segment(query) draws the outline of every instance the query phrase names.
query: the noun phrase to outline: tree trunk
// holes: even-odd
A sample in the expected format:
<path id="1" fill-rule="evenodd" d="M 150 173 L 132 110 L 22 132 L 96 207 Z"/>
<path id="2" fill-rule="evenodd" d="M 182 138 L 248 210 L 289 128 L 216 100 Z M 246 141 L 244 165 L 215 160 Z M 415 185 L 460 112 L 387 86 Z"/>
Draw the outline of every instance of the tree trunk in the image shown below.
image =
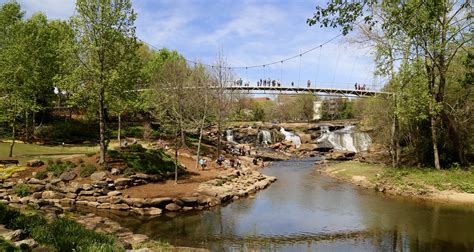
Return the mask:
<path id="1" fill-rule="evenodd" d="M 174 181 L 175 179 L 175 184 L 177 184 L 178 174 L 178 135 L 179 134 L 175 133 L 175 176 Z"/>
<path id="2" fill-rule="evenodd" d="M 13 155 L 13 150 L 15 143 L 15 132 L 16 134 L 15 125 L 15 117 L 13 118 L 12 129 L 12 142 L 10 146 L 9 155 L 9 157 L 12 157 Z"/>
<path id="3" fill-rule="evenodd" d="M 28 120 L 29 120 L 28 116 L 28 112 L 26 110 L 25 115 L 25 138 L 26 142 L 29 142 L 29 133 Z"/>
<path id="4" fill-rule="evenodd" d="M 121 113 L 119 113 L 118 116 L 118 128 L 117 137 L 119 144 L 119 149 L 121 146 Z"/>
<path id="5" fill-rule="evenodd" d="M 104 107 L 105 92 L 103 87 L 101 87 L 99 93 L 99 141 L 100 149 L 99 164 L 104 164 L 105 162 L 106 145 L 105 140 L 105 132 L 106 128 L 105 121 L 105 105 Z"/>
<path id="6" fill-rule="evenodd" d="M 203 116 L 201 121 L 199 137 L 198 143 L 197 154 L 196 166 L 197 170 L 199 168 L 200 152 L 202 140 L 203 130 L 204 125 L 207 112 L 207 103 L 205 100 Z M 206 97 L 205 99 L 207 100 Z"/>
<path id="7" fill-rule="evenodd" d="M 430 119 L 431 125 L 431 134 L 433 147 L 434 161 L 435 168 L 439 170 L 440 168 L 439 152 L 438 151 L 437 138 L 436 119 L 434 115 L 432 115 Z"/>
<path id="8" fill-rule="evenodd" d="M 392 144 L 391 142 L 392 148 L 391 146 L 392 154 L 392 166 L 395 167 L 399 167 L 400 163 L 400 159 L 401 153 L 399 137 L 399 128 L 400 128 L 399 124 L 398 115 L 394 114 L 392 126 Z"/>

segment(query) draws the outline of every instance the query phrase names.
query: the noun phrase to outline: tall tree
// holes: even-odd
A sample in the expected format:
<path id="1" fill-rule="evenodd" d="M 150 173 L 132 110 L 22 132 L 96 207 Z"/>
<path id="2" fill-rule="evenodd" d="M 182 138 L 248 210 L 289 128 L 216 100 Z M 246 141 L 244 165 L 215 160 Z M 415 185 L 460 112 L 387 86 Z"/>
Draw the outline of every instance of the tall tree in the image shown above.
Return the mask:
<path id="1" fill-rule="evenodd" d="M 410 45 L 398 48 L 399 55 L 404 55 L 403 59 L 422 59 L 425 67 L 424 72 L 427 81 L 426 88 L 431 97 L 429 107 L 430 125 L 433 159 L 433 164 L 438 170 L 441 166 L 439 141 L 442 135 L 440 131 L 445 127 L 449 127 L 444 120 L 439 120 L 446 116 L 446 106 L 445 99 L 447 79 L 447 73 L 454 58 L 472 39 L 472 16 L 471 1 L 466 0 L 460 1 L 445 0 L 435 1 L 417 0 L 401 1 L 378 1 L 374 0 L 354 1 L 340 1 L 332 0 L 325 6 L 317 6 L 313 17 L 307 20 L 309 25 L 319 24 L 325 27 L 342 27 L 342 33 L 346 34 L 353 29 L 354 25 L 359 23 L 358 19 L 362 17 L 371 29 L 379 24 L 384 36 L 383 42 L 400 37 L 406 38 Z M 382 15 L 378 15 L 374 10 L 381 10 Z M 452 133 L 457 134 L 456 129 Z"/>
<path id="2" fill-rule="evenodd" d="M 111 98 L 121 96 L 124 90 L 131 89 L 136 82 L 136 77 L 129 72 L 138 61 L 137 52 L 139 45 L 136 38 L 134 22 L 136 18 L 136 14 L 132 7 L 131 1 L 127 0 L 103 0 L 99 1 L 91 0 L 78 0 L 76 4 L 76 10 L 78 14 L 72 18 L 72 25 L 74 29 L 79 43 L 78 54 L 81 64 L 81 75 L 82 81 L 79 85 L 84 88 L 91 91 L 90 95 L 95 96 L 99 117 L 100 153 L 99 164 L 105 163 L 106 143 L 106 109 Z M 127 75 L 126 82 L 122 79 Z"/>
<path id="3" fill-rule="evenodd" d="M 20 5 L 14 2 L 9 2 L 1 6 L 0 13 L 0 94 L 2 94 L 0 101 L 1 111 L 0 120 L 6 122 L 11 126 L 12 134 L 12 141 L 9 152 L 10 158 L 13 154 L 13 150 L 15 143 L 17 131 L 17 118 L 21 115 L 29 108 L 28 104 L 29 100 L 26 94 L 27 90 L 28 68 L 27 69 L 28 58 L 23 49 L 24 44 L 23 39 L 24 23 L 22 19 L 24 14 L 21 10 Z"/>

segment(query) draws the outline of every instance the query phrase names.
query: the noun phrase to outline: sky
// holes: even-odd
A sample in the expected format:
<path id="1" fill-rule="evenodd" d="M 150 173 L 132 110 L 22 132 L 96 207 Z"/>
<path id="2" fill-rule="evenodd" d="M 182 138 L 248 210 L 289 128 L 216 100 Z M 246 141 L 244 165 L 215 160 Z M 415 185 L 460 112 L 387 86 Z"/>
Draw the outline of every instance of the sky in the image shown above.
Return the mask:
<path id="1" fill-rule="evenodd" d="M 307 18 L 311 17 L 316 5 L 322 4 L 326 1 L 304 0 L 244 0 L 238 1 L 222 0 L 132 0 L 133 6 L 138 16 L 135 23 L 138 38 L 157 48 L 166 48 L 176 50 L 188 59 L 208 64 L 214 64 L 219 53 L 222 52 L 229 66 L 244 66 L 263 65 L 293 56 L 320 45 L 341 33 L 340 29 L 324 28 L 317 26 L 309 27 L 306 23 Z M 313 86 L 341 88 L 354 88 L 354 83 L 363 83 L 372 89 L 380 89 L 384 81 L 373 76 L 374 67 L 373 56 L 370 50 L 359 44 L 349 43 L 347 37 L 341 37 L 309 53 L 286 62 L 264 67 L 232 70 L 236 76 L 255 85 L 256 81 L 262 78 L 279 80 L 284 86 L 294 82 L 296 86 L 305 86 L 309 79 Z M 50 19 L 67 19 L 75 13 L 75 0 L 18 0 L 28 17 L 37 12 L 43 12 Z"/>

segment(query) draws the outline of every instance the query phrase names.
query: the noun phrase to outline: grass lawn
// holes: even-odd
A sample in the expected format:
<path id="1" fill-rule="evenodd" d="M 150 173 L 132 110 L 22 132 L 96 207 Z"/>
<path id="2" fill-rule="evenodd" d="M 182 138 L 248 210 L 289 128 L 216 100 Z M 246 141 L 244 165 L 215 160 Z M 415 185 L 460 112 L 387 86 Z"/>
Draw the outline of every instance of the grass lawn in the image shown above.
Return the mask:
<path id="1" fill-rule="evenodd" d="M 70 146 L 57 146 L 43 145 L 33 144 L 15 143 L 13 151 L 13 157 L 20 161 L 20 165 L 24 165 L 29 160 L 36 159 L 40 159 L 44 160 L 51 159 L 59 157 L 66 155 L 79 154 L 94 153 L 98 151 L 98 146 L 82 146 L 78 145 Z M 0 142 L 0 158 L 5 158 L 8 156 L 10 148 L 10 143 Z"/>
<path id="2" fill-rule="evenodd" d="M 334 164 L 327 168 L 328 172 L 351 179 L 352 176 L 365 176 L 371 183 L 379 183 L 392 185 L 402 189 L 426 190 L 433 187 L 440 191 L 447 190 L 454 190 L 460 192 L 474 193 L 474 170 L 466 171 L 458 169 L 438 170 L 430 168 L 416 168 L 412 167 L 394 168 L 386 166 L 363 163 L 352 161 Z"/>

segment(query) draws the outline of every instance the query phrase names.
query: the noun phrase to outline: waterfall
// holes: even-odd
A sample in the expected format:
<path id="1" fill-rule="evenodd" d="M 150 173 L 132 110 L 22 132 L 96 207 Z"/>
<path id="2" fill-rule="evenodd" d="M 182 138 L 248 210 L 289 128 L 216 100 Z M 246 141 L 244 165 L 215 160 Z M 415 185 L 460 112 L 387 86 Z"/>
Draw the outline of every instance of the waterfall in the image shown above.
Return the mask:
<path id="1" fill-rule="evenodd" d="M 334 149 L 339 150 L 344 150 L 356 152 L 365 151 L 367 150 L 372 141 L 370 137 L 367 133 L 361 132 L 357 132 L 355 126 L 350 125 L 336 131 L 330 132 L 328 126 L 321 126 L 321 136 L 317 140 L 318 144 L 319 143 L 327 141 L 332 145 Z"/>
<path id="2" fill-rule="evenodd" d="M 271 133 L 269 131 L 265 130 L 260 130 L 262 131 L 258 132 L 257 138 L 259 142 L 267 145 L 272 143 L 271 138 Z"/>
<path id="3" fill-rule="evenodd" d="M 235 143 L 233 135 L 233 131 L 231 129 L 227 129 L 229 130 L 226 130 L 226 139 L 228 142 Z"/>
<path id="4" fill-rule="evenodd" d="M 295 143 L 296 148 L 299 148 L 301 145 L 301 141 L 300 137 L 295 134 L 291 132 L 286 131 L 283 127 L 280 130 L 280 131 L 285 137 L 285 141 L 292 141 L 294 145 Z"/>

